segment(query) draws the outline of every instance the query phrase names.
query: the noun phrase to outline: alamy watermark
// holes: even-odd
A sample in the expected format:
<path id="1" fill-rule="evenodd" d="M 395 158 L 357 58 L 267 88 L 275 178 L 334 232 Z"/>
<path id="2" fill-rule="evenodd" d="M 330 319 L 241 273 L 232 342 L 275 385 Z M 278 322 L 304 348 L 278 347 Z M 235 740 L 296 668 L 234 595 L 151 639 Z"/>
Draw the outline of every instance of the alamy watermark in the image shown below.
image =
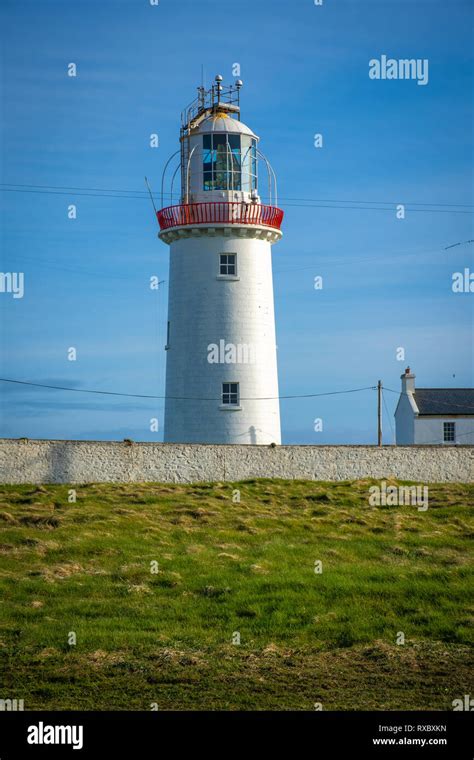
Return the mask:
<path id="1" fill-rule="evenodd" d="M 73 750 L 80 750 L 83 746 L 83 725 L 46 725 L 41 721 L 36 725 L 30 725 L 28 728 L 27 743 L 33 745 L 51 744 L 72 745 Z"/>
<path id="2" fill-rule="evenodd" d="M 371 59 L 369 62 L 369 78 L 380 80 L 393 80 L 398 79 L 403 80 L 407 79 L 416 80 L 418 85 L 424 85 L 428 84 L 429 74 L 429 63 L 428 59 L 397 59 L 389 58 L 383 53 L 379 59 Z"/>
<path id="3" fill-rule="evenodd" d="M 13 294 L 13 299 L 19 299 L 24 297 L 24 273 L 20 272 L 0 272 L 0 293 L 8 293 Z"/>
<path id="4" fill-rule="evenodd" d="M 474 272 L 470 272 L 469 268 L 464 268 L 464 272 L 456 272 L 452 274 L 452 291 L 455 293 L 474 293 Z"/>
<path id="5" fill-rule="evenodd" d="M 464 695 L 464 697 L 455 699 L 452 701 L 453 711 L 474 711 L 474 698 L 471 698 L 470 695 Z"/>
<path id="6" fill-rule="evenodd" d="M 241 343 L 237 344 L 231 343 L 227 343 L 224 339 L 220 339 L 218 344 L 212 343 L 207 346 L 207 361 L 211 364 L 254 364 L 256 361 L 256 355 L 255 346 L 252 344 Z"/>
<path id="7" fill-rule="evenodd" d="M 369 506 L 416 506 L 419 512 L 428 510 L 428 486 L 424 485 L 401 486 L 387 485 L 386 481 L 382 481 L 380 485 L 374 485 L 369 488 Z"/>
<path id="8" fill-rule="evenodd" d="M 7 698 L 9 699 L 0 699 L 0 711 L 24 711 L 24 699 L 13 699 Z"/>

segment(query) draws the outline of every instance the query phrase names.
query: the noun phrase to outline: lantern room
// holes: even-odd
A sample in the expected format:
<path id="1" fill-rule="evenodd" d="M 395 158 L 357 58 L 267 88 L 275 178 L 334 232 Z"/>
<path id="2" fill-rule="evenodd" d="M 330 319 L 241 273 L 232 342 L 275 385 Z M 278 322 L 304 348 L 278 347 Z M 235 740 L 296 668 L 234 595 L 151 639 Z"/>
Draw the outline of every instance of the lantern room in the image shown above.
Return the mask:
<path id="1" fill-rule="evenodd" d="M 257 157 L 257 136 L 243 123 L 230 117 L 225 111 L 219 111 L 207 118 L 185 139 L 183 154 L 185 163 L 184 184 L 184 194 L 188 194 L 189 202 L 217 200 L 243 200 L 246 196 L 255 198 L 258 194 Z"/>
<path id="2" fill-rule="evenodd" d="M 209 91 L 198 86 L 198 96 L 181 114 L 180 149 L 168 160 L 163 172 L 161 194 L 161 210 L 157 213 L 161 230 L 184 226 L 192 222 L 203 224 L 215 222 L 220 224 L 229 222 L 264 226 L 279 230 L 283 213 L 277 206 L 277 186 L 275 174 L 269 162 L 259 148 L 259 137 L 240 120 L 240 91 L 243 83 L 239 80 L 229 86 L 222 86 L 222 77 L 218 75 Z M 164 188 L 167 184 L 170 205 L 166 206 Z M 179 176 L 181 187 L 177 188 Z"/>

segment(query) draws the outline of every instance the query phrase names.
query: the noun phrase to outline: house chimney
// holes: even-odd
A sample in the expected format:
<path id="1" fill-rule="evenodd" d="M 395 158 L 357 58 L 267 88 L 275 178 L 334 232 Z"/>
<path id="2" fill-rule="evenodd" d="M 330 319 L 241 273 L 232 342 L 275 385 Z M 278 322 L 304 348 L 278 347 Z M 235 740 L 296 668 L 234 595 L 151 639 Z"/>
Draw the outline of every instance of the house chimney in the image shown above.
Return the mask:
<path id="1" fill-rule="evenodd" d="M 402 393 L 414 393 L 415 389 L 415 375 L 411 371 L 410 367 L 407 367 L 404 374 L 401 375 L 402 387 Z"/>

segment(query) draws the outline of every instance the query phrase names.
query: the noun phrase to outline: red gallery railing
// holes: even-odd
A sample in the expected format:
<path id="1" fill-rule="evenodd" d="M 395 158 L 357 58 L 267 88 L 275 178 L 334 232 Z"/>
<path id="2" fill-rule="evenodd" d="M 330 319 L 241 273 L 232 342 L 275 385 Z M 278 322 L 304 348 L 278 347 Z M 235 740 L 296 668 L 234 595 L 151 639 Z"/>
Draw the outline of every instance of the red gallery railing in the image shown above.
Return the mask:
<path id="1" fill-rule="evenodd" d="M 157 212 L 157 216 L 161 231 L 175 227 L 198 224 L 230 224 L 257 225 L 270 227 L 279 230 L 281 226 L 284 211 L 276 207 L 258 204 L 235 202 L 202 202 L 204 203 L 181 204 L 164 208 Z"/>

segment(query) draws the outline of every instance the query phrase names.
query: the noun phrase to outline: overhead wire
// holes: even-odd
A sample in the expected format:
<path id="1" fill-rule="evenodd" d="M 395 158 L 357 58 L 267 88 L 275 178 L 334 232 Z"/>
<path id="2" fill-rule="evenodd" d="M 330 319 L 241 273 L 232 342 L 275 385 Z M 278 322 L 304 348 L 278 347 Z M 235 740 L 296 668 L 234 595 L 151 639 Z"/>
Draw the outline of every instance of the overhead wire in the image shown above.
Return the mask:
<path id="1" fill-rule="evenodd" d="M 212 397 L 176 397 L 178 396 L 127 393 L 89 389 L 76 388 L 39 383 L 8 378 L 0 378 L 0 382 L 64 391 L 112 396 L 152 399 L 164 399 L 202 401 L 220 401 L 220 398 Z M 366 390 L 371 390 L 376 386 L 369 386 L 365 387 L 345 390 L 306 394 L 295 394 L 282 396 L 266 397 L 242 397 L 241 400 L 263 401 L 292 399 L 339 395 L 350 393 L 354 393 Z"/>

